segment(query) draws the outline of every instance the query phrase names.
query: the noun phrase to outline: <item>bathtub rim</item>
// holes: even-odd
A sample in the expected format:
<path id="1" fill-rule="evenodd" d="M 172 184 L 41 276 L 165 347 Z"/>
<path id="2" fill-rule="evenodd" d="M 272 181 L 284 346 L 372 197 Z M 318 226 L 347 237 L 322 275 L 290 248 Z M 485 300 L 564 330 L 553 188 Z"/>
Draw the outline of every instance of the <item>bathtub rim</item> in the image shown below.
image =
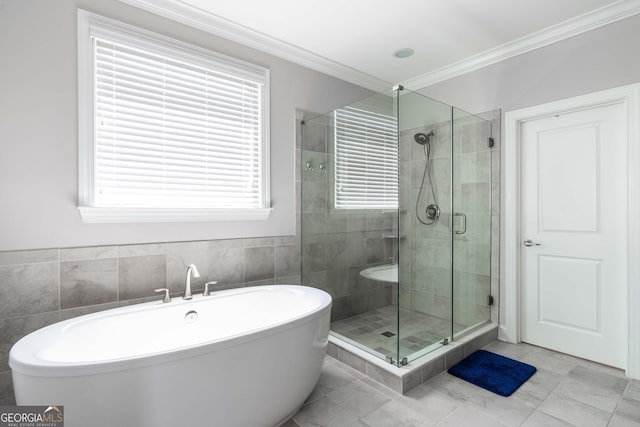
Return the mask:
<path id="1" fill-rule="evenodd" d="M 131 357 L 85 362 L 63 362 L 46 360 L 38 357 L 37 347 L 31 341 L 46 333 L 60 334 L 60 329 L 89 318 L 97 318 L 144 310 L 161 309 L 164 304 L 160 301 L 155 301 L 115 308 L 87 314 L 55 323 L 36 330 L 22 338 L 12 346 L 9 355 L 9 365 L 12 373 L 31 376 L 57 378 L 104 374 L 112 372 L 141 368 L 196 357 L 273 335 L 314 321 L 326 315 L 329 321 L 332 299 L 328 293 L 316 288 L 300 285 L 278 284 L 280 285 L 262 285 L 218 291 L 210 296 L 205 297 L 201 294 L 195 294 L 192 300 L 178 300 L 176 305 L 188 305 L 201 300 L 217 296 L 230 296 L 258 290 L 269 290 L 287 288 L 301 289 L 308 293 L 315 294 L 319 297 L 320 305 L 313 310 L 272 325 L 251 330 L 251 333 L 245 333 L 184 347 L 180 347 L 163 352 L 142 354 Z M 24 351 L 37 350 L 32 351 L 24 358 Z M 327 346 L 328 337 L 323 345 Z M 327 323 L 327 334 L 330 329 Z"/>

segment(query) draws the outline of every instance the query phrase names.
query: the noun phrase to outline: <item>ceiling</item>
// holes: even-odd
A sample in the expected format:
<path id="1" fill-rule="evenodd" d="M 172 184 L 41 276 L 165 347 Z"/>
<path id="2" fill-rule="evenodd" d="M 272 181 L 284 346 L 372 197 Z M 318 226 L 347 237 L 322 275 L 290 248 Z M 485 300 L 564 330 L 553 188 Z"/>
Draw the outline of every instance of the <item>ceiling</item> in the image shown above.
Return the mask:
<path id="1" fill-rule="evenodd" d="M 598 27 L 640 12 L 640 0 L 403 0 L 395 2 L 375 0 L 119 0 L 300 64 L 375 90 L 388 89 L 392 84 L 403 83 L 414 90 Z M 401 59 L 394 57 L 393 52 L 402 48 L 411 48 L 416 52 L 412 57 Z"/>

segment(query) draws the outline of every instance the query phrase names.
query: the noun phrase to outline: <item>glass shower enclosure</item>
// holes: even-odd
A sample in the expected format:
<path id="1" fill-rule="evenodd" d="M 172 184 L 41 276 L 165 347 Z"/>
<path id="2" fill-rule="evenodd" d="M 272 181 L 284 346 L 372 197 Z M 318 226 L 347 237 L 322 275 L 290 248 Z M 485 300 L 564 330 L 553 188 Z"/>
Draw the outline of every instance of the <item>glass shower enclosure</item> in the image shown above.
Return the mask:
<path id="1" fill-rule="evenodd" d="M 331 334 L 375 356 L 397 365 L 405 364 L 446 344 L 488 322 L 490 318 L 491 190 L 491 122 L 398 86 L 352 104 L 304 121 L 301 127 L 301 159 L 302 283 L 328 291 L 333 297 Z"/>

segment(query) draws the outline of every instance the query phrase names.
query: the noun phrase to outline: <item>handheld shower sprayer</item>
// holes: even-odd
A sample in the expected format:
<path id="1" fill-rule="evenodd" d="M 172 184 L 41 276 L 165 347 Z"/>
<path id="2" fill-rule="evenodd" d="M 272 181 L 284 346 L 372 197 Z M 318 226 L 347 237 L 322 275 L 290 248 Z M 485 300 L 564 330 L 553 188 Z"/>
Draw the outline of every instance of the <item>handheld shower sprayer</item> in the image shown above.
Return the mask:
<path id="1" fill-rule="evenodd" d="M 435 133 L 432 129 L 430 132 L 426 133 L 421 132 L 417 133 L 414 135 L 414 139 L 418 144 L 423 145 L 430 143 L 431 139 L 435 134 Z"/>
<path id="2" fill-rule="evenodd" d="M 419 132 L 414 135 L 414 140 L 424 148 L 425 158 L 426 161 L 420 188 L 416 201 L 416 217 L 422 224 L 429 225 L 435 224 L 439 219 L 441 212 L 438 205 L 436 192 L 432 174 L 431 155 L 431 138 L 435 135 L 435 131 L 433 129 L 427 133 Z M 429 185 L 433 203 L 429 204 L 424 211 L 426 218 L 422 218 L 419 212 L 419 207 L 425 184 L 425 178 L 429 177 Z"/>

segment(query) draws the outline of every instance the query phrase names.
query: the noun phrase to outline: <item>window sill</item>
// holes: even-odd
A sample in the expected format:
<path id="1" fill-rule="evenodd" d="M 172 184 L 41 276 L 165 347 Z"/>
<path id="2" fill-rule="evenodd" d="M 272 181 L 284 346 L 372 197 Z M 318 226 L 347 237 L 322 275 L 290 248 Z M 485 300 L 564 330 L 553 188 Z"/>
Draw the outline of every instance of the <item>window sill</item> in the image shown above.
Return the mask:
<path id="1" fill-rule="evenodd" d="M 193 222 L 202 221 L 261 221 L 269 219 L 272 208 L 250 209 L 190 209 L 140 208 L 119 208 L 97 207 L 80 206 L 78 209 L 84 223 L 122 223 L 145 222 Z"/>

